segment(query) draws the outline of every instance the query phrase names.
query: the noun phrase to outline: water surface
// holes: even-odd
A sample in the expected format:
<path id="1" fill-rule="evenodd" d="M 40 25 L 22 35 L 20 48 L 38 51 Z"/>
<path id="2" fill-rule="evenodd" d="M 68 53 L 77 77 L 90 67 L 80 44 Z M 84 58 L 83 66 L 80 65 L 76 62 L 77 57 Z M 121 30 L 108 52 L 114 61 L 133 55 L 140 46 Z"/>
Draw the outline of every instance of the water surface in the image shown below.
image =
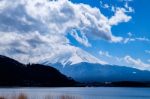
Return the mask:
<path id="1" fill-rule="evenodd" d="M 150 88 L 130 88 L 112 87 L 92 87 L 80 87 L 76 88 L 0 88 L 0 99 L 150 99 Z"/>

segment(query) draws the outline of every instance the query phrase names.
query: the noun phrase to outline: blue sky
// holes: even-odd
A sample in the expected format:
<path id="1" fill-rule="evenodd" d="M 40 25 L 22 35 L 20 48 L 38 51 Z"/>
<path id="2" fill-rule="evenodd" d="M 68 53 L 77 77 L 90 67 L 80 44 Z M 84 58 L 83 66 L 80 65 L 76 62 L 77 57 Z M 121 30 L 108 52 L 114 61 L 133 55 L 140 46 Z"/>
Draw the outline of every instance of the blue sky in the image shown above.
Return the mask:
<path id="1" fill-rule="evenodd" d="M 117 36 L 120 36 L 124 38 L 128 38 L 129 37 L 128 33 L 130 33 L 132 34 L 131 38 L 143 38 L 148 39 L 150 40 L 150 21 L 149 19 L 150 15 L 149 11 L 150 7 L 149 5 L 150 1 L 146 0 L 138 0 L 126 1 L 122 2 L 118 0 L 77 0 L 72 0 L 73 2 L 78 3 L 85 3 L 90 5 L 91 6 L 99 8 L 102 13 L 108 17 L 112 16 L 114 13 L 110 10 L 112 9 L 104 8 L 103 8 L 100 2 L 100 1 L 104 4 L 108 4 L 111 8 L 111 6 L 122 7 L 126 4 L 134 9 L 134 12 L 128 13 L 126 13 L 132 17 L 132 18 L 129 22 L 118 24 L 120 25 L 114 26 L 112 28 L 112 33 Z M 107 41 L 103 40 L 90 40 L 91 44 L 92 42 L 92 47 L 84 47 L 80 44 L 79 43 L 75 43 L 76 45 L 82 47 L 89 52 L 100 58 L 103 58 L 113 64 L 112 62 L 116 63 L 115 61 L 111 61 L 112 60 L 108 58 L 104 58 L 108 56 L 100 56 L 98 53 L 99 51 L 106 52 L 115 57 L 123 57 L 127 55 L 129 55 L 134 58 L 136 59 L 140 59 L 144 62 L 148 63 L 148 61 L 150 58 L 150 54 L 145 52 L 146 50 L 150 50 L 150 41 L 142 40 L 137 40 L 132 42 L 124 43 L 111 43 Z M 121 65 L 125 65 L 127 64 L 123 64 Z"/>
<path id="2" fill-rule="evenodd" d="M 149 5 L 150 1 L 148 0 L 49 0 L 17 0 L 13 1 L 7 0 L 0 0 L 0 54 L 8 56 L 18 60 L 19 61 L 25 63 L 38 63 L 44 60 L 49 60 L 61 58 L 64 58 L 69 55 L 74 63 L 81 62 L 82 58 L 74 53 L 80 51 L 81 56 L 89 57 L 88 60 L 92 59 L 97 61 L 97 59 L 109 64 L 123 65 L 144 70 L 150 70 L 150 27 L 150 21 L 149 19 L 150 15 L 149 11 L 150 7 Z M 83 55 L 87 52 L 92 55 Z M 93 58 L 94 55 L 97 58 Z"/>

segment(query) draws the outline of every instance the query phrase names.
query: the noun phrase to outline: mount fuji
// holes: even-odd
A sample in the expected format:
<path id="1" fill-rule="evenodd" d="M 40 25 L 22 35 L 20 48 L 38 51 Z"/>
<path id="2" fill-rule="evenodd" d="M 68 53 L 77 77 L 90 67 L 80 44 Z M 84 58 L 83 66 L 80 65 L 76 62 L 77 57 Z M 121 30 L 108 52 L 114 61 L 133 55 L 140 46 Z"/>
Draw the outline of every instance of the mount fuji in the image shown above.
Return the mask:
<path id="1" fill-rule="evenodd" d="M 149 71 L 141 70 L 125 66 L 111 65 L 110 65 L 105 62 L 100 60 L 86 52 L 76 47 L 71 46 L 66 49 L 62 50 L 60 50 L 58 49 L 53 57 L 49 58 L 46 59 L 41 62 L 41 64 L 52 66 L 56 68 L 62 73 L 68 76 L 73 78 L 75 80 L 81 82 L 90 82 L 88 83 L 95 82 L 108 82 L 127 81 L 150 81 L 150 73 Z"/>
<path id="2" fill-rule="evenodd" d="M 105 64 L 107 63 L 93 56 L 87 52 L 77 47 L 71 46 L 66 46 L 68 47 L 63 47 L 63 50 L 59 48 L 59 49 L 57 48 L 56 50 L 56 47 L 54 52 L 53 50 L 53 55 L 50 56 L 50 58 L 44 59 L 44 60 L 39 63 L 41 63 L 45 65 L 54 64 L 60 64 L 64 67 L 70 65 L 72 65 L 84 62 L 89 63 L 94 63 Z"/>

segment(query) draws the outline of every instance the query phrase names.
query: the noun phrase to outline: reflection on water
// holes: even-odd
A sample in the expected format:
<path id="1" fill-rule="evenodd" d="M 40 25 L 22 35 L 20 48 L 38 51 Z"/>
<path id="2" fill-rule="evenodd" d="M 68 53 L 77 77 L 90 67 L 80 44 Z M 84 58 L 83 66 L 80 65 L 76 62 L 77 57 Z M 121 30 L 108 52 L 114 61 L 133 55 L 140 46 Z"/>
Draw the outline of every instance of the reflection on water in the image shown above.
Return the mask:
<path id="1" fill-rule="evenodd" d="M 150 99 L 150 88 L 124 88 L 102 87 L 96 88 L 0 88 L 0 99 Z"/>

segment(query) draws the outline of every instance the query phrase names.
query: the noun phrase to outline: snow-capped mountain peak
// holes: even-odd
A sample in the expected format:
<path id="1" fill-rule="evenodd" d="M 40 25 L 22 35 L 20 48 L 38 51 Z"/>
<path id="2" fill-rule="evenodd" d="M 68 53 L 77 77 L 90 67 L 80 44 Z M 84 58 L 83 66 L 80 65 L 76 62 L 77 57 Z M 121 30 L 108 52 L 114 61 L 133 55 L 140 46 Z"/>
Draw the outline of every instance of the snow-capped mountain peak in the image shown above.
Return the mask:
<path id="1" fill-rule="evenodd" d="M 95 63 L 106 64 L 106 62 L 102 61 L 99 59 L 93 56 L 87 52 L 77 47 L 71 46 L 64 46 L 62 47 L 63 49 L 58 48 L 57 50 L 53 51 L 53 55 L 52 55 L 48 58 L 43 60 L 42 63 L 46 65 L 59 63 L 63 65 L 63 66 L 76 64 L 79 63 L 84 62 L 91 63 Z"/>

